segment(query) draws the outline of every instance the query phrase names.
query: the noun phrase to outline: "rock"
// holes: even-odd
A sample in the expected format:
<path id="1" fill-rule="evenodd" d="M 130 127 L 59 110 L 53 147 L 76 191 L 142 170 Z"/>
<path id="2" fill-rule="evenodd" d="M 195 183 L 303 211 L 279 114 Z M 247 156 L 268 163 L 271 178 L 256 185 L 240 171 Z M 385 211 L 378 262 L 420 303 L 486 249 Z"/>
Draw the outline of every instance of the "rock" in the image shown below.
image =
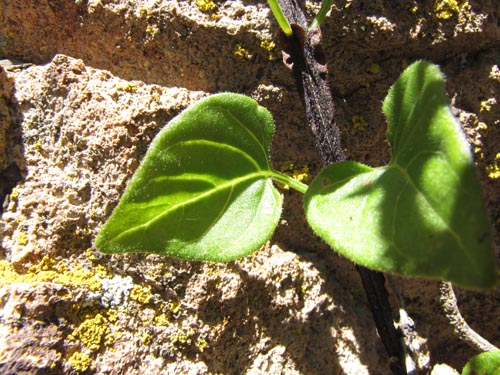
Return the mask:
<path id="1" fill-rule="evenodd" d="M 312 234 L 302 218 L 302 197 L 286 190 L 282 222 L 270 243 L 251 256 L 226 264 L 206 264 L 145 255 L 103 256 L 91 248 L 97 231 L 112 211 L 155 134 L 181 110 L 210 92 L 234 91 L 252 96 L 271 110 L 277 126 L 272 155 L 273 164 L 293 173 L 318 173 L 320 164 L 290 72 L 280 62 L 274 23 L 265 2 L 217 1 L 215 10 L 204 12 L 192 1 L 41 1 L 35 2 L 13 1 L 4 4 L 0 16 L 0 55 L 8 60 L 0 70 L 0 174 L 14 164 L 9 183 L 0 187 L 6 197 L 0 223 L 0 373 L 5 374 L 285 374 L 389 374 L 388 361 L 374 327 L 362 287 L 351 263 L 337 256 Z M 338 1 L 323 26 L 323 39 L 344 145 L 349 158 L 375 166 L 387 163 L 390 157 L 384 136 L 386 127 L 380 108 L 382 99 L 405 65 L 418 57 L 439 62 L 448 77 L 448 90 L 477 157 L 477 171 L 483 183 L 498 245 L 500 187 L 494 173 L 499 151 L 498 46 L 500 31 L 494 3 L 465 2 L 458 8 L 434 9 L 434 2 L 420 2 L 411 6 L 399 3 Z M 419 337 L 414 338 L 434 363 L 445 362 L 458 369 L 475 353 L 455 338 L 439 311 L 437 282 L 394 278 Z M 500 339 L 499 327 L 495 319 L 500 301 L 500 293 L 460 292 L 460 308 L 471 325 L 495 343 Z M 309 10 L 318 10 L 318 2 L 308 3 Z M 365 125 L 355 128 L 353 118 Z"/>

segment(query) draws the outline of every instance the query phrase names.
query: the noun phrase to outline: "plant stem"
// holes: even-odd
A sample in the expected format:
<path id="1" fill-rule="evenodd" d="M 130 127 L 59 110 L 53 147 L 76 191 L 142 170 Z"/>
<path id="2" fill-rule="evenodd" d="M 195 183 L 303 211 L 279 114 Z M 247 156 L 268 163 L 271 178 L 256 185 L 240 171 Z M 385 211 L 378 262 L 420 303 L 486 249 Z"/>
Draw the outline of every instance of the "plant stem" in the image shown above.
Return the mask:
<path id="1" fill-rule="evenodd" d="M 282 8 L 284 14 L 292 25 L 292 36 L 281 36 L 280 40 L 283 50 L 283 63 L 293 71 L 298 90 L 304 104 L 309 125 L 315 136 L 316 144 L 321 156 L 322 162 L 325 166 L 346 159 L 340 141 L 340 132 L 335 122 L 335 109 L 330 89 L 327 80 L 328 71 L 321 48 L 321 32 L 318 26 L 307 29 L 307 21 L 299 0 L 281 0 Z M 376 326 L 390 360 L 390 366 L 393 374 L 406 375 L 407 373 L 404 361 L 404 351 L 400 336 L 394 324 L 383 274 L 358 266 L 356 268 L 362 280 L 365 291 Z"/>
<path id="2" fill-rule="evenodd" d="M 445 315 L 453 329 L 454 333 L 462 340 L 477 350 L 483 352 L 500 350 L 472 329 L 463 318 L 457 306 L 457 299 L 450 282 L 442 282 L 440 285 L 440 301 L 444 311 Z"/>
<path id="3" fill-rule="evenodd" d="M 309 186 L 285 174 L 275 171 L 273 172 L 272 179 L 274 180 L 285 185 L 287 185 L 297 191 L 303 194 L 307 191 L 308 187 Z"/>

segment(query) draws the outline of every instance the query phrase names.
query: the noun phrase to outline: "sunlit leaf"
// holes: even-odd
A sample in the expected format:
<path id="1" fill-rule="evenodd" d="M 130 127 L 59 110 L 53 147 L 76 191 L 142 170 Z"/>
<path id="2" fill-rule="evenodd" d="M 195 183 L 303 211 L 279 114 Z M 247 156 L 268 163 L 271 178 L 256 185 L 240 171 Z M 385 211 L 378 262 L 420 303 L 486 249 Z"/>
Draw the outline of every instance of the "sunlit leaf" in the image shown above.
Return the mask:
<path id="1" fill-rule="evenodd" d="M 478 355 L 473 358 L 467 363 L 462 372 L 462 375 L 500 375 L 500 351 L 491 351 L 489 352 L 485 352 Z"/>
<path id="2" fill-rule="evenodd" d="M 95 246 L 104 253 L 151 252 L 194 260 L 228 261 L 248 254 L 260 248 L 271 236 L 279 220 L 283 198 L 273 186 L 270 177 L 277 176 L 270 166 L 268 152 L 274 130 L 273 120 L 268 111 L 258 105 L 253 99 L 238 94 L 218 94 L 205 99 L 191 106 L 169 123 L 155 138 L 142 163 L 130 181 L 122 198 L 96 239 Z"/>
<path id="3" fill-rule="evenodd" d="M 438 68 L 426 62 L 417 62 L 410 66 L 390 90 L 383 107 L 389 123 L 387 136 L 392 148 L 392 160 L 388 166 L 374 169 L 352 162 L 344 162 L 327 167 L 316 177 L 305 197 L 306 217 L 315 232 L 337 251 L 355 262 L 368 268 L 410 276 L 419 276 L 449 280 L 466 287 L 479 288 L 490 288 L 496 285 L 497 276 L 491 241 L 490 227 L 468 144 L 458 122 L 450 111 L 449 102 L 444 93 L 444 79 Z"/>

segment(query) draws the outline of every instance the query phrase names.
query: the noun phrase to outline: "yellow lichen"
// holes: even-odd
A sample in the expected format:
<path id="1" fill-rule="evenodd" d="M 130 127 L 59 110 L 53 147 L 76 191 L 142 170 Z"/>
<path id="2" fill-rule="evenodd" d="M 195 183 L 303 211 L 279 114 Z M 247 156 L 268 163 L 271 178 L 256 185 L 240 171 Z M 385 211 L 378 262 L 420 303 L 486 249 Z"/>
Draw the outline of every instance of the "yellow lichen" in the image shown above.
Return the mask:
<path id="1" fill-rule="evenodd" d="M 22 232 L 21 232 L 17 234 L 16 240 L 18 245 L 23 246 L 27 244 L 28 242 L 28 237 L 26 233 Z"/>
<path id="2" fill-rule="evenodd" d="M 90 366 L 92 361 L 90 357 L 87 355 L 83 353 L 79 352 L 75 352 L 68 360 L 68 363 L 76 370 L 80 372 L 85 372 Z"/>
<path id="3" fill-rule="evenodd" d="M 311 181 L 311 176 L 309 170 L 309 166 L 306 164 L 301 167 L 295 167 L 295 163 L 291 161 L 284 161 L 280 167 L 280 171 L 289 175 L 295 179 L 307 183 Z M 287 190 L 291 187 L 286 184 L 281 184 L 281 187 L 286 190 Z"/>
<path id="4" fill-rule="evenodd" d="M 180 311 L 181 307 L 180 303 L 177 301 L 173 301 L 168 303 L 168 309 L 174 314 L 178 313 Z"/>
<path id="5" fill-rule="evenodd" d="M 434 4 L 434 11 L 438 19 L 446 20 L 452 17 L 460 12 L 460 7 L 457 0 L 436 0 Z"/>
<path id="6" fill-rule="evenodd" d="M 367 70 L 369 70 L 367 71 L 373 74 L 377 74 L 380 73 L 381 69 L 379 64 L 374 63 L 370 65 Z"/>
<path id="7" fill-rule="evenodd" d="M 500 168 L 497 163 L 494 163 L 486 166 L 486 171 L 489 179 L 499 179 L 500 177 Z"/>
<path id="8" fill-rule="evenodd" d="M 215 11 L 217 7 L 217 5 L 211 0 L 195 0 L 195 3 L 196 5 L 200 10 L 201 11 L 205 13 L 209 13 Z"/>
<path id="9" fill-rule="evenodd" d="M 209 348 L 209 344 L 206 339 L 202 338 L 199 338 L 196 342 L 196 347 L 202 352 L 208 348 Z"/>
<path id="10" fill-rule="evenodd" d="M 140 17 L 145 17 L 148 13 L 148 9 L 145 7 L 139 7 L 137 11 Z"/>
<path id="11" fill-rule="evenodd" d="M 23 274 L 16 272 L 8 261 L 0 261 L 0 284 L 9 284 L 23 282 L 37 284 L 43 282 L 52 282 L 65 285 L 80 286 L 86 287 L 92 291 L 97 291 L 101 289 L 100 277 L 94 272 L 86 270 L 82 265 L 76 265 L 73 269 L 69 269 L 67 265 L 63 263 L 57 263 L 47 255 L 41 260 L 39 264 L 30 267 L 27 273 Z"/>
<path id="12" fill-rule="evenodd" d="M 98 313 L 95 316 L 85 319 L 73 332 L 68 338 L 80 341 L 85 347 L 91 351 L 95 351 L 99 350 L 102 344 L 109 341 L 111 334 L 109 327 L 109 322 L 102 314 Z"/>
<path id="13" fill-rule="evenodd" d="M 483 135 L 487 133 L 488 131 L 488 126 L 487 124 L 483 122 L 477 121 L 476 126 L 476 130 L 482 133 Z"/>
<path id="14" fill-rule="evenodd" d="M 297 180 L 300 181 L 308 182 L 311 178 L 308 165 L 304 165 L 302 168 L 298 169 L 294 169 L 292 172 L 292 177 Z"/>
<path id="15" fill-rule="evenodd" d="M 10 200 L 14 200 L 18 198 L 19 194 L 19 192 L 17 188 L 13 188 L 9 196 L 9 197 Z"/>
<path id="16" fill-rule="evenodd" d="M 85 252 L 86 255 L 89 260 L 93 261 L 97 260 L 97 258 L 93 251 L 92 252 L 92 248 L 87 248 Z"/>
<path id="17" fill-rule="evenodd" d="M 148 333 L 147 333 L 143 335 L 141 339 L 142 344 L 147 346 L 151 344 L 152 338 L 150 334 Z"/>
<path id="18" fill-rule="evenodd" d="M 117 85 L 116 88 L 117 91 L 124 91 L 130 93 L 135 93 L 137 90 L 137 85 L 133 83 L 129 82 L 125 82 L 127 83 L 122 83 Z"/>
<path id="19" fill-rule="evenodd" d="M 488 99 L 480 102 L 480 112 L 487 112 L 491 111 L 492 107 L 497 104 L 497 102 L 495 98 L 490 98 Z"/>
<path id="20" fill-rule="evenodd" d="M 150 302 L 152 298 L 152 294 L 151 287 L 144 287 L 139 285 L 135 285 L 130 292 L 130 298 L 142 304 L 146 304 Z"/>
<path id="21" fill-rule="evenodd" d="M 499 165 L 500 159 L 500 153 L 497 153 L 495 157 L 495 161 L 493 163 L 486 166 L 486 171 L 489 179 L 499 179 L 500 177 L 500 169 Z"/>
<path id="22" fill-rule="evenodd" d="M 169 319 L 165 313 L 163 313 L 154 317 L 153 321 L 156 326 L 166 326 L 170 324 L 170 320 Z"/>
<path id="23" fill-rule="evenodd" d="M 484 154 L 480 146 L 475 146 L 473 150 L 474 154 L 477 159 L 482 159 L 484 158 Z"/>
<path id="24" fill-rule="evenodd" d="M 493 65 L 489 74 L 489 78 L 494 79 L 492 80 L 500 81 L 500 69 L 498 65 Z"/>
<path id="25" fill-rule="evenodd" d="M 261 49 L 262 48 L 268 52 L 268 59 L 269 61 L 273 61 L 277 59 L 278 56 L 277 56 L 275 52 L 276 44 L 271 40 L 269 40 L 265 39 L 260 42 Z"/>
<path id="26" fill-rule="evenodd" d="M 188 328 L 185 332 L 181 331 L 171 336 L 171 342 L 178 347 L 183 348 L 188 346 L 192 344 L 192 339 L 194 335 L 195 331 L 191 328 Z"/>
<path id="27" fill-rule="evenodd" d="M 358 115 L 354 115 L 352 118 L 352 122 L 355 129 L 358 130 L 364 130 L 368 125 L 368 124 L 364 119 L 363 117 Z"/>
<path id="28" fill-rule="evenodd" d="M 244 48 L 241 44 L 238 44 L 235 49 L 233 53 L 236 57 L 243 59 L 249 60 L 251 57 L 251 55 L 248 49 Z"/>

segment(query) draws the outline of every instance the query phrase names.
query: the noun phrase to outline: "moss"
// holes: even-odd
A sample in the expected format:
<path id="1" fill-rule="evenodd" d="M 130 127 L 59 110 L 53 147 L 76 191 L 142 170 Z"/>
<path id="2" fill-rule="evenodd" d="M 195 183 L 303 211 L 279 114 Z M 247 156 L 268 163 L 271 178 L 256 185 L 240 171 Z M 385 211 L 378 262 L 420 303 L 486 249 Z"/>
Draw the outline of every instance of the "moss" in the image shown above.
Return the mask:
<path id="1" fill-rule="evenodd" d="M 68 363 L 76 370 L 80 372 L 85 372 L 90 366 L 92 361 L 90 357 L 87 355 L 83 353 L 79 352 L 75 352 L 68 360 Z"/>

